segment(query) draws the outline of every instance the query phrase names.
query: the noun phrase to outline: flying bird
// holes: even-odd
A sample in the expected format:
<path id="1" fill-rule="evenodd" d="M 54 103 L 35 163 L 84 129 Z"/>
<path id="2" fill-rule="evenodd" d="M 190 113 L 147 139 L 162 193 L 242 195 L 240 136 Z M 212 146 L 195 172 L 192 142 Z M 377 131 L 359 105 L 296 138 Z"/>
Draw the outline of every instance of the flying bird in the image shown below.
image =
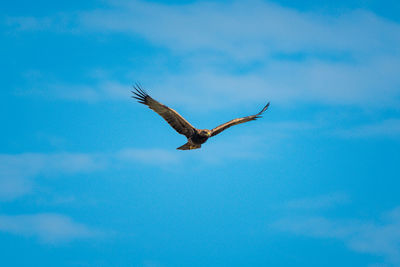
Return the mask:
<path id="1" fill-rule="evenodd" d="M 151 109 L 157 113 L 167 121 L 178 133 L 187 136 L 187 143 L 177 148 L 177 149 L 182 150 L 188 150 L 197 149 L 211 137 L 216 135 L 227 129 L 232 126 L 254 120 L 261 117 L 261 114 L 267 110 L 270 104 L 269 101 L 260 112 L 254 115 L 234 119 L 219 126 L 211 130 L 205 129 L 198 129 L 193 126 L 176 111 L 159 102 L 155 100 L 146 93 L 138 83 L 133 88 L 136 90 L 131 92 L 135 95 L 131 96 L 139 101 L 137 102 L 147 105 Z"/>

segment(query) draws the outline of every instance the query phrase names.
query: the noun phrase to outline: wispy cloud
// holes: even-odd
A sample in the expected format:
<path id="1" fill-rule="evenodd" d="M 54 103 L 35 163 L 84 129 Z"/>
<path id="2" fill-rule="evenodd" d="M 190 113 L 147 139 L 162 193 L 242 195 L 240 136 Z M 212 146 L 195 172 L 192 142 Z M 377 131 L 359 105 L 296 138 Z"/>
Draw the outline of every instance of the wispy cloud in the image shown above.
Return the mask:
<path id="1" fill-rule="evenodd" d="M 349 138 L 369 138 L 373 137 L 394 138 L 400 138 L 400 119 L 388 119 L 386 120 L 375 123 L 372 123 L 358 126 L 347 129 L 339 130 L 334 133 L 340 137 Z"/>
<path id="2" fill-rule="evenodd" d="M 152 166 L 173 171 L 177 165 L 181 169 L 193 165 L 187 163 L 195 161 L 199 164 L 204 163 L 221 164 L 229 160 L 251 160 L 264 157 L 266 155 L 254 151 L 254 147 L 261 148 L 266 144 L 259 144 L 254 137 L 238 136 L 240 137 L 229 138 L 224 142 L 220 142 L 216 145 L 208 144 L 210 149 L 197 151 L 177 151 L 174 147 L 169 150 L 154 148 L 125 148 L 114 152 L 106 153 L 35 153 L 9 154 L 0 154 L 0 200 L 7 201 L 20 197 L 33 192 L 36 184 L 35 181 L 38 176 L 53 177 L 62 174 L 72 175 L 77 174 L 89 174 L 115 168 L 136 168 L 140 166 Z M 182 145 L 180 143 L 175 146 Z"/>
<path id="3" fill-rule="evenodd" d="M 187 50 L 211 49 L 232 55 L 239 58 L 258 58 L 277 51 L 282 52 L 313 51 L 323 50 L 338 51 L 350 51 L 358 53 L 364 53 L 383 48 L 387 51 L 388 47 L 398 52 L 398 47 L 388 46 L 388 42 L 394 44 L 400 42 L 399 28 L 397 24 L 384 20 L 369 12 L 360 10 L 348 12 L 339 16 L 321 15 L 313 13 L 306 13 L 274 4 L 261 1 L 217 3 L 201 2 L 183 5 L 170 5 L 139 1 L 112 1 L 109 9 L 101 9 L 81 13 L 79 18 L 81 25 L 94 30 L 105 32 L 122 32 L 142 35 L 144 38 L 178 51 Z"/>
<path id="4" fill-rule="evenodd" d="M 45 17 L 41 18 L 29 16 L 23 17 L 25 16 L 21 16 L 17 17 L 9 17 L 4 21 L 6 25 L 7 25 L 15 30 L 20 31 L 35 30 L 39 30 L 50 29 L 56 25 L 55 21 L 49 17 Z"/>
<path id="5" fill-rule="evenodd" d="M 293 210 L 312 210 L 324 208 L 328 208 L 333 207 L 339 204 L 349 203 L 349 197 L 347 194 L 341 193 L 335 192 L 337 193 L 334 193 L 312 197 L 310 197 L 299 199 L 289 201 L 284 204 L 284 207 Z"/>
<path id="6" fill-rule="evenodd" d="M 65 28 L 103 32 L 137 34 L 157 44 L 162 44 L 179 52 L 184 51 L 214 50 L 229 54 L 239 58 L 259 58 L 274 52 L 333 51 L 350 51 L 356 53 L 383 52 L 399 52 L 399 48 L 391 44 L 400 42 L 399 25 L 367 11 L 359 10 L 348 11 L 339 15 L 334 15 L 303 12 L 269 2 L 253 0 L 249 2 L 233 1 L 223 3 L 201 2 L 178 5 L 165 4 L 143 1 L 108 1 L 110 6 L 89 11 L 77 11 L 73 13 L 62 13 L 41 17 L 9 17 L 6 22 L 10 26 L 20 30 L 49 29 L 58 25 L 56 29 Z"/>
<path id="7" fill-rule="evenodd" d="M 95 154 L 91 155 L 82 153 L 52 153 L 48 154 L 42 153 L 24 153 L 22 154 L 0 154 L 0 199 L 6 200 L 13 199 L 31 192 L 34 184 L 32 179 L 38 175 L 42 174 L 49 175 L 61 173 L 76 173 L 89 172 L 103 168 L 105 163 L 99 156 Z"/>
<path id="8" fill-rule="evenodd" d="M 342 196 L 337 199 L 327 196 L 322 198 L 322 204 L 314 204 L 308 199 L 291 202 L 289 206 L 293 209 L 298 209 L 295 213 L 291 212 L 291 215 L 283 217 L 272 224 L 271 227 L 280 231 L 315 238 L 324 238 L 335 239 L 345 243 L 349 249 L 357 252 L 366 253 L 382 256 L 386 262 L 397 266 L 400 262 L 400 206 L 391 211 L 384 213 L 379 219 L 373 220 L 362 220 L 355 218 L 330 218 L 318 215 L 314 215 L 307 213 L 301 215 L 305 208 L 313 207 L 317 209 L 329 206 L 335 202 L 343 202 Z"/>
<path id="9" fill-rule="evenodd" d="M 102 164 L 100 159 L 94 154 L 90 155 L 82 153 L 51 153 L 47 154 L 43 153 L 24 153 L 15 155 L 5 154 L 0 154 L 0 161 L 1 162 L 0 169 L 2 176 L 10 174 L 13 175 L 19 174 L 20 175 L 34 175 L 41 172 L 50 173 L 54 171 L 72 172 L 81 172 L 90 171 L 101 168 Z M 24 166 L 24 168 L 20 167 Z"/>
<path id="10" fill-rule="evenodd" d="M 142 1 L 110 1 L 109 6 L 89 11 L 78 11 L 72 14 L 60 14 L 46 18 L 10 18 L 9 24 L 22 30 L 46 27 L 50 30 L 52 24 L 55 28 L 68 27 L 76 32 L 93 32 L 101 34 L 121 34 L 139 36 L 159 46 L 165 47 L 181 59 L 185 68 L 180 71 L 166 70 L 161 73 L 157 72 L 159 84 L 151 77 L 155 74 L 149 72 L 152 87 L 162 92 L 173 101 L 179 102 L 184 100 L 193 107 L 206 104 L 210 108 L 233 105 L 245 100 L 269 99 L 279 104 L 309 102 L 352 105 L 363 107 L 368 103 L 368 108 L 387 106 L 395 107 L 399 105 L 400 89 L 400 79 L 397 71 L 400 67 L 400 25 L 364 10 L 350 10 L 335 15 L 304 12 L 267 2 L 254 0 L 250 2 L 237 1 L 221 3 L 202 2 L 180 5 L 171 5 Z M 79 85 L 72 92 L 62 89 L 57 96 L 68 99 L 99 99 L 101 94 L 115 96 L 125 95 L 121 93 L 107 92 L 106 88 L 121 87 L 118 83 L 107 86 L 107 81 L 100 81 L 99 90 L 92 90 L 91 86 Z M 245 71 L 246 66 L 252 66 L 250 71 Z M 64 87 L 55 85 L 55 90 Z M 252 93 L 243 94 L 250 89 Z M 215 101 L 222 98 L 226 101 Z"/>
<path id="11" fill-rule="evenodd" d="M 255 160 L 267 157 L 265 151 L 268 146 L 272 146 L 272 142 L 265 142 L 265 140 L 255 135 L 248 135 L 243 134 L 239 135 L 227 136 L 222 140 L 211 139 L 207 142 L 202 149 L 187 151 L 176 150 L 176 148 L 187 141 L 182 138 L 182 142 L 170 149 L 146 148 L 128 148 L 122 149 L 111 155 L 110 159 L 116 161 L 120 164 L 130 163 L 151 165 L 160 167 L 164 169 L 169 166 L 179 166 L 180 169 L 184 169 L 189 166 L 193 166 L 192 162 L 199 164 L 223 164 L 230 161 L 243 160 Z"/>
<path id="12" fill-rule="evenodd" d="M 29 193 L 32 191 L 33 186 L 33 182 L 26 177 L 22 176 L 0 176 L 0 201 L 3 200 L 11 200 Z"/>
<path id="13" fill-rule="evenodd" d="M 137 163 L 143 163 L 152 165 L 175 164 L 180 162 L 181 158 L 176 151 L 170 151 L 159 149 L 138 149 L 130 148 L 128 149 L 123 149 L 116 154 L 116 158 L 121 161 Z"/>
<path id="14" fill-rule="evenodd" d="M 31 94 L 42 95 L 47 98 L 48 97 L 73 101 L 82 101 L 91 103 L 101 101 L 130 101 L 132 84 L 125 84 L 115 81 L 100 79 L 94 83 L 80 84 L 69 84 L 60 82 L 54 83 L 40 82 L 36 82 L 33 88 L 29 91 L 23 90 L 18 90 L 18 94 L 22 95 Z"/>
<path id="15" fill-rule="evenodd" d="M 51 213 L 40 213 L 38 214 L 16 215 L 0 215 L 0 231 L 29 237 L 33 236 L 46 243 L 52 243 L 69 242 L 74 240 L 92 238 L 100 235 L 100 232 L 89 227 L 81 223 L 76 222 L 69 217 L 64 215 Z"/>
<path id="16" fill-rule="evenodd" d="M 53 31 L 67 33 L 77 33 L 79 32 L 78 28 L 80 27 L 76 24 L 76 14 L 70 13 L 60 13 L 55 14 L 41 17 L 27 16 L 6 16 L 2 22 L 12 30 L 12 32 L 25 31 Z"/>

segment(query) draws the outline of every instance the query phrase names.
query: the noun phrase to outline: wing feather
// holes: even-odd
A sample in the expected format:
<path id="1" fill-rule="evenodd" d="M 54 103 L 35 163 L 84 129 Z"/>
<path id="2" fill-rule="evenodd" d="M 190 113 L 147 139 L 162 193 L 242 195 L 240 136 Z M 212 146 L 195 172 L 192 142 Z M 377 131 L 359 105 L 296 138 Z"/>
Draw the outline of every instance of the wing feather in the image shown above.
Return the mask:
<path id="1" fill-rule="evenodd" d="M 250 121 L 255 120 L 258 118 L 260 118 L 262 113 L 266 111 L 268 108 L 270 103 L 268 102 L 266 106 L 258 113 L 254 115 L 244 117 L 240 118 L 234 119 L 219 126 L 211 130 L 211 136 L 214 136 L 218 134 L 232 126 Z"/>
<path id="2" fill-rule="evenodd" d="M 195 128 L 176 111 L 159 102 L 155 100 L 146 93 L 138 83 L 134 87 L 135 91 L 131 92 L 135 95 L 131 96 L 139 101 L 137 102 L 147 105 L 151 109 L 157 113 L 179 133 L 185 135 L 188 139 L 194 132 Z"/>

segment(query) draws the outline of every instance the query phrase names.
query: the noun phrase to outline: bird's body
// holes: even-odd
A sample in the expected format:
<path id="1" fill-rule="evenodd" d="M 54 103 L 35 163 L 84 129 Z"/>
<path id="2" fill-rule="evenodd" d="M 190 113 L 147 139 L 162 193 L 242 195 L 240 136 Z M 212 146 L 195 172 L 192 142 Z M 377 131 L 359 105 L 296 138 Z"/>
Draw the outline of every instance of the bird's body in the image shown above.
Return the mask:
<path id="1" fill-rule="evenodd" d="M 195 129 L 195 130 L 192 135 L 188 138 L 188 142 L 182 146 L 176 149 L 185 150 L 196 149 L 201 147 L 201 144 L 205 143 L 211 135 L 211 131 L 206 129 L 204 130 Z"/>
<path id="2" fill-rule="evenodd" d="M 205 129 L 198 129 L 194 127 L 180 115 L 174 110 L 164 105 L 150 97 L 141 87 L 138 83 L 134 88 L 136 91 L 131 92 L 135 95 L 131 97 L 138 99 L 140 103 L 144 104 L 164 118 L 177 132 L 186 136 L 189 141 L 176 149 L 185 150 L 197 149 L 211 137 L 216 135 L 228 128 L 234 125 L 246 122 L 260 118 L 262 113 L 269 107 L 269 103 L 257 114 L 245 117 L 234 119 L 215 128 L 211 130 Z"/>

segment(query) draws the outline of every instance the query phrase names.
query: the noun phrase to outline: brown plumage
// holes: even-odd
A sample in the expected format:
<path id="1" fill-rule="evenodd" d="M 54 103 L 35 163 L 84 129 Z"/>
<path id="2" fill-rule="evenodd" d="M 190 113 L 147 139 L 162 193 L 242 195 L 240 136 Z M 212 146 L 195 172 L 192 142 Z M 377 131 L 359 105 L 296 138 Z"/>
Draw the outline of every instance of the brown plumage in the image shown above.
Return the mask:
<path id="1" fill-rule="evenodd" d="M 270 103 L 268 102 L 266 106 L 257 114 L 240 118 L 234 119 L 219 126 L 211 130 L 205 129 L 197 129 L 193 126 L 179 114 L 174 110 L 166 106 L 155 100 L 146 93 L 138 83 L 134 87 L 135 91 L 131 91 L 135 96 L 131 96 L 139 101 L 138 102 L 146 105 L 157 113 L 167 121 L 177 132 L 186 136 L 189 142 L 176 149 L 184 150 L 188 150 L 200 148 L 202 144 L 206 142 L 208 138 L 216 135 L 227 129 L 232 126 L 243 123 L 260 118 L 262 113 L 266 111 Z"/>

